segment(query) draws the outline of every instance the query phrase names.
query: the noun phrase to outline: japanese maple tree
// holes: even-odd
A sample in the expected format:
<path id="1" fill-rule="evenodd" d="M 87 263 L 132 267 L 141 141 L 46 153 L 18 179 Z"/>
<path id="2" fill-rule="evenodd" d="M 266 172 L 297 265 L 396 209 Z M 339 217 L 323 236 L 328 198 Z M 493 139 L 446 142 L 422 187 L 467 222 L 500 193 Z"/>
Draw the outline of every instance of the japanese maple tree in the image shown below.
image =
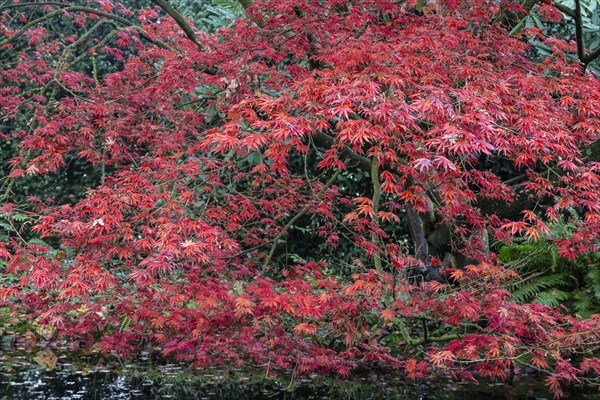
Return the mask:
<path id="1" fill-rule="evenodd" d="M 359 365 L 380 364 L 402 369 L 411 379 L 446 373 L 466 379 L 481 376 L 504 378 L 523 364 L 548 372 L 548 383 L 558 396 L 564 384 L 594 381 L 599 372 L 600 316 L 584 319 L 550 307 L 513 302 L 504 285 L 519 278 L 500 264 L 488 243 L 516 238 L 551 239 L 548 223 L 575 213 L 573 235 L 558 242 L 561 255 L 569 259 L 598 250 L 600 227 L 600 164 L 596 161 L 600 136 L 600 80 L 565 56 L 579 48 L 531 28 L 511 37 L 506 19 L 525 10 L 513 1 L 478 1 L 298 0 L 241 2 L 248 16 L 211 36 L 198 31 L 164 0 L 155 0 L 156 9 L 130 9 L 117 1 L 83 1 L 75 3 L 14 1 L 0 7 L 0 51 L 12 57 L 0 73 L 3 139 L 18 144 L 20 153 L 11 160 L 1 210 L 8 233 L 0 246 L 1 271 L 0 302 L 88 346 L 98 341 L 102 352 L 130 355 L 146 342 L 158 344 L 164 354 L 197 366 L 244 364 L 294 371 L 348 374 Z M 98 171 L 97 185 L 71 204 L 31 197 L 25 205 L 11 202 L 10 190 L 26 177 L 58 174 L 75 158 Z M 293 231 L 299 239 L 318 243 L 318 249 L 304 257 L 288 257 L 284 244 Z M 536 60 L 526 39 L 532 35 L 553 49 L 552 57 Z M 117 72 L 98 74 L 97 59 L 123 63 Z M 53 19 L 80 33 L 63 37 L 49 30 Z M 351 176 L 365 177 L 357 186 L 348 183 Z M 401 233 L 410 238 L 408 246 L 397 241 Z M 547 12 L 558 12 L 549 1 L 543 3 Z M 495 167 L 501 161 L 512 173 Z"/>

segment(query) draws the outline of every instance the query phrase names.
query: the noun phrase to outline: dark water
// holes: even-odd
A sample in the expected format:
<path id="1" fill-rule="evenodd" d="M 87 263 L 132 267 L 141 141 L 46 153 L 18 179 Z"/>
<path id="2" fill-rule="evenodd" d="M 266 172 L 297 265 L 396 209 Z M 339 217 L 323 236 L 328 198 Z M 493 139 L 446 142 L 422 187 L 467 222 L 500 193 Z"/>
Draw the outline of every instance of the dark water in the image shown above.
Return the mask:
<path id="1" fill-rule="evenodd" d="M 141 355 L 134 363 L 122 363 L 118 361 L 106 361 L 96 356 L 89 358 L 64 352 L 57 357 L 51 371 L 32 362 L 37 350 L 28 351 L 4 346 L 0 348 L 0 400 L 139 400 L 162 399 L 184 400 L 207 399 L 259 400 L 266 399 L 363 400 L 548 400 L 552 397 L 539 377 L 527 376 L 513 384 L 482 383 L 469 385 L 446 381 L 407 381 L 400 376 L 388 373 L 384 377 L 369 373 L 361 378 L 346 380 L 320 377 L 278 380 L 264 375 L 248 374 L 238 370 L 190 370 L 176 364 L 156 365 L 148 355 Z M 568 398 L 600 400 L 595 394 L 584 394 L 580 389 Z"/>
<path id="2" fill-rule="evenodd" d="M 121 400 L 154 398 L 152 391 L 142 387 L 134 387 L 127 383 L 124 377 L 113 376 L 111 373 L 97 372 L 84 375 L 75 373 L 53 372 L 48 372 L 39 369 L 31 370 L 12 373 L 3 373 L 0 379 L 0 395 L 8 399 L 42 399 L 46 400 L 55 399 L 80 399 L 84 400 L 91 399 L 110 399 Z"/>
<path id="3" fill-rule="evenodd" d="M 151 379 L 121 375 L 108 370 L 100 370 L 91 372 L 47 371 L 41 368 L 26 368 L 0 373 L 0 400 L 8 399 L 25 400 L 89 400 L 101 399 L 114 400 L 179 399 L 183 400 L 202 399 L 336 399 L 363 399 L 454 400 L 464 399 L 475 400 L 496 400 L 515 399 L 534 400 L 551 399 L 550 395 L 537 382 L 520 386 L 502 385 L 486 385 L 482 384 L 469 386 L 446 383 L 433 384 L 428 383 L 387 385 L 383 382 L 363 384 L 337 382 L 330 386 L 324 380 L 314 381 L 307 380 L 288 385 L 271 379 L 253 380 L 249 378 L 233 379 L 211 374 L 205 374 L 202 380 L 187 381 L 183 379 L 173 382 L 164 378 L 172 374 L 184 375 L 176 366 L 171 369 L 167 368 Z"/>

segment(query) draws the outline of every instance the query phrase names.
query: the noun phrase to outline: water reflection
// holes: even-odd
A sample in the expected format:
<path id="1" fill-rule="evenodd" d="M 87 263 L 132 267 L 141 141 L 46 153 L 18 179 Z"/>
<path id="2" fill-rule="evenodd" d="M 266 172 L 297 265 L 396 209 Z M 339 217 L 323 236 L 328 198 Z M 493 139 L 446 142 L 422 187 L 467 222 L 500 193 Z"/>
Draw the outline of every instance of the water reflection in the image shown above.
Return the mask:
<path id="1" fill-rule="evenodd" d="M 30 343 L 24 346 L 4 334 L 0 340 L 0 400 L 139 400 L 154 399 L 191 400 L 233 399 L 238 400 L 294 399 L 331 400 L 345 399 L 372 400 L 543 400 L 551 398 L 539 377 L 530 376 L 514 385 L 490 384 L 464 385 L 443 381 L 433 382 L 425 380 L 419 382 L 407 381 L 397 374 L 389 373 L 382 376 L 366 371 L 354 380 L 346 381 L 320 377 L 292 379 L 292 383 L 269 378 L 259 373 L 245 373 L 240 369 L 208 369 L 192 371 L 178 364 L 163 364 L 148 351 L 143 351 L 134 362 L 129 363 L 114 359 L 105 359 L 96 353 L 73 353 L 64 348 L 51 346 L 47 343 Z"/>
<path id="2" fill-rule="evenodd" d="M 396 385 L 365 385 L 362 389 L 346 392 L 343 396 L 324 383 L 316 384 L 308 380 L 296 384 L 293 389 L 279 382 L 271 380 L 252 381 L 247 379 L 234 381 L 217 374 L 205 374 L 203 383 L 187 383 L 184 378 L 174 383 L 159 377 L 182 376 L 182 369 L 177 366 L 164 366 L 157 379 L 129 378 L 109 370 L 87 371 L 76 372 L 61 370 L 48 371 L 41 368 L 20 368 L 13 371 L 0 373 L 0 400 L 10 399 L 19 400 L 135 400 L 158 399 L 188 400 L 199 399 L 310 399 L 394 399 L 417 400 L 450 400 L 467 399 L 504 400 L 509 399 L 542 400 L 551 398 L 546 394 L 539 392 L 539 386 L 535 389 L 501 385 L 476 385 L 466 386 L 447 384 L 432 385 L 428 383 Z"/>
<path id="3" fill-rule="evenodd" d="M 123 376 L 117 376 L 111 372 L 74 373 L 63 371 L 47 371 L 40 369 L 32 369 L 0 374 L 0 395 L 7 399 L 56 400 L 97 399 L 136 400 L 159 398 L 151 390 L 143 390 L 147 388 L 151 388 L 151 386 L 132 387 Z"/>

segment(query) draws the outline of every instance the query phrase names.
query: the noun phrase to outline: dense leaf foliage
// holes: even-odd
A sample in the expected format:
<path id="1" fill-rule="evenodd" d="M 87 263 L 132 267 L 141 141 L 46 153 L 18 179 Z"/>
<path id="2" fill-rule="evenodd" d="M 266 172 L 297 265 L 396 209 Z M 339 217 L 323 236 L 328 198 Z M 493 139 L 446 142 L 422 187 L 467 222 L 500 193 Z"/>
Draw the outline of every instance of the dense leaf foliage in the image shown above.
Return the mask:
<path id="1" fill-rule="evenodd" d="M 1 45 L 18 52 L 18 61 L 0 71 L 0 103 L 5 121 L 29 115 L 28 123 L 3 132 L 3 139 L 18 144 L 21 154 L 10 161 L 10 182 L 17 186 L 21 177 L 59 174 L 73 157 L 101 172 L 101 182 L 76 202 L 53 203 L 50 199 L 28 198 L 29 205 L 6 203 L 0 208 L 7 233 L 0 244 L 1 272 L 0 302 L 88 346 L 97 341 L 104 352 L 130 356 L 143 343 L 159 344 L 163 353 L 196 366 L 245 363 L 271 369 L 347 374 L 360 365 L 378 364 L 403 369 L 411 379 L 445 372 L 467 380 L 479 375 L 503 379 L 522 364 L 549 371 L 548 384 L 559 395 L 564 384 L 593 380 L 600 370 L 596 346 L 600 339 L 600 317 L 580 318 L 542 304 L 515 301 L 505 286 L 520 278 L 490 253 L 489 240 L 508 242 L 519 235 L 533 240 L 549 236 L 548 222 L 568 217 L 574 208 L 570 234 L 556 241 L 557 252 L 567 260 L 597 249 L 600 229 L 600 163 L 589 160 L 585 149 L 600 138 L 600 80 L 566 58 L 573 45 L 528 29 L 513 38 L 496 19 L 501 7 L 517 7 L 510 2 L 440 1 L 427 5 L 381 0 L 343 1 L 245 1 L 247 17 L 213 35 L 194 32 L 185 21 L 161 16 L 156 8 L 130 10 L 106 0 L 73 7 L 50 1 L 42 8 L 25 4 L 4 9 L 0 21 Z M 85 44 L 72 35 L 48 41 L 46 27 L 29 22 L 42 18 L 63 18 L 88 33 L 100 20 L 115 26 L 101 39 Z M 69 67 L 78 55 L 100 53 L 123 60 L 122 70 L 101 77 Z M 282 247 L 294 231 L 297 239 L 319 241 L 319 253 L 289 258 Z M 365 170 L 370 180 L 363 193 L 337 184 L 341 175 Z M 534 35 L 553 50 L 540 64 L 529 59 L 528 35 Z M 510 217 L 496 212 L 496 207 L 525 198 L 533 204 Z M 396 242 L 394 227 L 408 225 L 411 245 Z M 426 246 L 441 228 L 448 233 L 445 248 Z M 518 179 L 507 181 L 490 163 L 499 159 Z M 338 262 L 346 263 L 347 276 L 331 273 Z M 350 244 L 360 251 L 349 261 L 344 254 Z M 39 238 L 27 242 L 26 229 Z"/>

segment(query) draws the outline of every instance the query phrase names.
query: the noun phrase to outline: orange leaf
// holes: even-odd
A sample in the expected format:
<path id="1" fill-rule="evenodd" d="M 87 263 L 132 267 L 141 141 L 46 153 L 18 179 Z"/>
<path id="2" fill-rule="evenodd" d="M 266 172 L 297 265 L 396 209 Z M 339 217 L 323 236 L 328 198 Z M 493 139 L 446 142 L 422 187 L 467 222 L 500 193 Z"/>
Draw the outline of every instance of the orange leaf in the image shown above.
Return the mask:
<path id="1" fill-rule="evenodd" d="M 391 321 L 395 318 L 396 314 L 395 310 L 391 309 L 386 309 L 381 312 L 381 317 L 382 317 L 384 321 Z"/>
<path id="2" fill-rule="evenodd" d="M 308 334 L 313 335 L 317 333 L 317 328 L 314 324 L 306 323 L 301 323 L 297 325 L 292 329 L 297 333 L 295 334 Z"/>

